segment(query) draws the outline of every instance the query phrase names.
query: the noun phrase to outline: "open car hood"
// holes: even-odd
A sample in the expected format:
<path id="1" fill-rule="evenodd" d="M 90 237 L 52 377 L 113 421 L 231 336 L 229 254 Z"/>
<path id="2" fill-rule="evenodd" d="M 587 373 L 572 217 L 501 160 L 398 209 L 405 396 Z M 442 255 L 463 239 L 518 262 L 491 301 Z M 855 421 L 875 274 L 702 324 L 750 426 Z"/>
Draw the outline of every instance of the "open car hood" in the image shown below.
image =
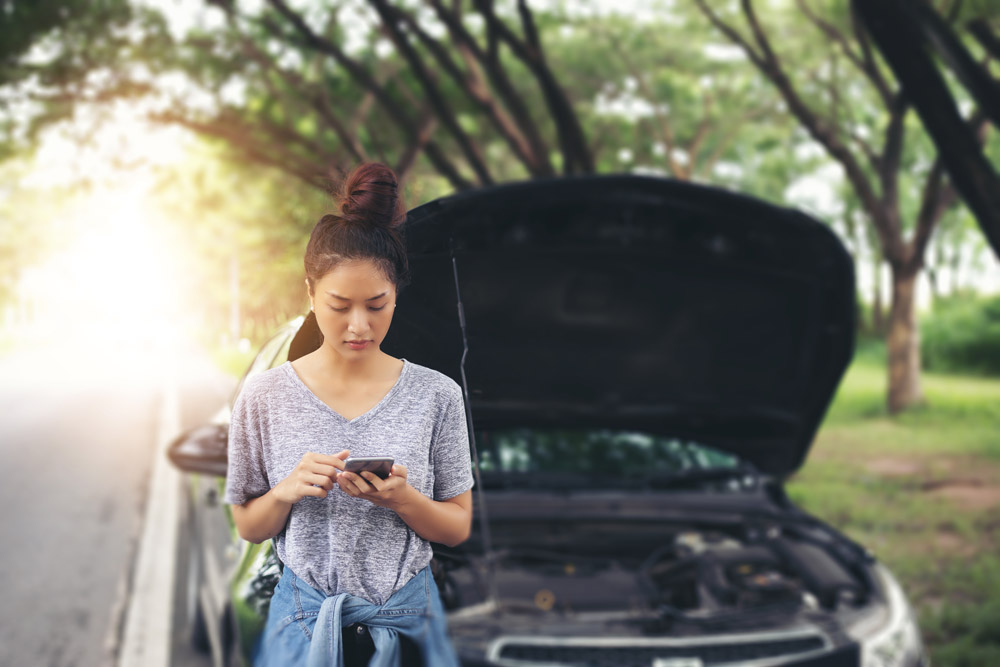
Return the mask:
<path id="1" fill-rule="evenodd" d="M 805 214 L 719 189 L 644 176 L 593 176 L 506 184 L 439 199 L 411 210 L 406 229 L 413 281 L 401 292 L 390 331 L 382 346 L 386 352 L 437 369 L 461 383 L 463 344 L 457 306 L 456 283 L 463 303 L 468 345 L 464 368 L 475 429 L 530 426 L 608 427 L 673 435 L 735 453 L 773 476 L 786 476 L 800 466 L 853 353 L 855 325 L 853 262 L 834 232 Z"/>

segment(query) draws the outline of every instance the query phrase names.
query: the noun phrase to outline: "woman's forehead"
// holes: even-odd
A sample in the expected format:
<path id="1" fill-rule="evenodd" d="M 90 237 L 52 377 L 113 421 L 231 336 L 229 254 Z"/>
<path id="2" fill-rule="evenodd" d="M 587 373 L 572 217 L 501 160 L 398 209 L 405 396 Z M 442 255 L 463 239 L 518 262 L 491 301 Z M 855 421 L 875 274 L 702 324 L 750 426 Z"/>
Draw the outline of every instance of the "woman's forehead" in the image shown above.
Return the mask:
<path id="1" fill-rule="evenodd" d="M 352 259 L 339 263 L 319 280 L 317 286 L 320 291 L 352 300 L 357 299 L 368 300 L 394 291 L 394 286 L 381 269 L 375 262 L 365 259 Z"/>

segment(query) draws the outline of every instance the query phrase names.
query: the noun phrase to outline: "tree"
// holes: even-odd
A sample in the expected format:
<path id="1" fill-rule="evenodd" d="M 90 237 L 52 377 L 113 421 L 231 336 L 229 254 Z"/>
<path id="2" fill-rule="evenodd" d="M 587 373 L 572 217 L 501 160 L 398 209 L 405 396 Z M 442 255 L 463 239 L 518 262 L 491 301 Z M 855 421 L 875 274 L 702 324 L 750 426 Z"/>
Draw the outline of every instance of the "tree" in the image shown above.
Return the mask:
<path id="1" fill-rule="evenodd" d="M 994 127 L 1000 128 L 1000 80 L 994 79 L 986 67 L 977 63 L 958 36 L 926 0 L 875 0 L 855 2 L 851 5 L 871 33 L 933 139 L 951 179 L 977 217 L 996 254 L 1000 258 L 1000 179 L 981 149 L 981 140 L 962 118 L 944 78 L 935 66 L 930 47 L 934 49 L 976 101 L 984 119 L 991 119 Z M 990 25 L 986 8 L 978 7 L 968 24 L 970 32 L 991 57 L 1000 57 L 1000 41 Z M 952 4 L 952 14 L 956 16 L 963 3 Z"/>
<path id="2" fill-rule="evenodd" d="M 518 9 L 524 36 L 516 34 L 487 2 L 476 2 L 476 12 L 487 33 L 485 42 L 466 27 L 461 8 L 431 1 L 432 24 L 449 36 L 432 36 L 427 20 L 387 2 L 349 3 L 333 9 L 316 6 L 308 13 L 280 0 L 271 0 L 261 13 L 246 14 L 233 2 L 212 2 L 226 14 L 225 30 L 192 35 L 182 42 L 179 55 L 173 58 L 164 48 L 158 53 L 160 70 L 181 69 L 203 84 L 240 77 L 246 84 L 248 104 L 222 104 L 216 114 L 194 114 L 179 104 L 157 117 L 219 138 L 239 148 L 246 157 L 281 168 L 319 186 L 326 177 L 331 163 L 342 166 L 375 156 L 405 176 L 421 156 L 456 190 L 496 182 L 495 168 L 485 157 L 485 144 L 499 138 L 529 178 L 593 171 L 593 159 L 571 102 L 550 69 L 530 9 L 522 2 Z M 340 19 L 349 7 L 379 21 L 379 30 L 362 49 L 347 49 L 351 35 Z M 528 97 L 536 92 L 548 119 L 531 107 Z M 554 163 L 551 144 L 558 146 L 558 168 Z"/>
<path id="3" fill-rule="evenodd" d="M 0 133 L 0 160 L 30 146 L 41 128 L 69 117 L 76 102 L 80 84 L 96 66 L 111 54 L 117 54 L 127 36 L 120 31 L 137 19 L 126 0 L 36 0 L 32 2 L 0 0 Z M 124 90 L 108 83 L 104 91 L 123 95 Z"/>
<path id="4" fill-rule="evenodd" d="M 828 154 L 841 165 L 846 178 L 875 231 L 892 276 L 892 296 L 888 327 L 888 410 L 894 413 L 923 401 L 920 379 L 919 333 L 916 326 L 915 293 L 917 277 L 924 264 L 926 246 L 940 217 L 956 200 L 955 190 L 945 178 L 943 163 L 909 116 L 910 102 L 873 49 L 868 35 L 841 1 L 829 2 L 820 9 L 806 0 L 795 2 L 802 17 L 772 16 L 769 25 L 760 19 L 751 0 L 740 0 L 739 17 L 712 9 L 705 0 L 694 1 L 713 26 L 745 52 L 748 59 L 780 93 L 791 115 Z M 913 186 L 921 193 L 917 210 L 905 218 L 901 191 Z M 802 19 L 812 28 L 804 40 L 799 38 Z M 822 52 L 821 60 L 810 59 L 810 53 Z M 781 50 L 774 46 L 780 33 Z M 821 42 L 828 46 L 823 50 L 815 48 Z M 799 26 L 789 27 L 797 19 Z"/>
<path id="5" fill-rule="evenodd" d="M 688 13 L 682 21 L 639 26 L 629 18 L 580 13 L 565 7 L 535 11 L 523 0 L 504 8 L 483 0 L 466 3 L 392 3 L 382 0 L 345 2 L 337 5 L 270 0 L 253 12 L 230 0 L 206 0 L 204 22 L 184 35 L 173 34 L 167 21 L 150 11 L 136 12 L 138 40 L 109 42 L 103 50 L 117 55 L 100 60 L 102 70 L 115 70 L 115 90 L 92 87 L 85 97 L 96 99 L 146 90 L 156 100 L 154 117 L 228 144 L 240 160 L 276 167 L 313 186 L 327 189 L 331 175 L 363 160 L 376 159 L 390 164 L 405 178 L 414 167 L 439 176 L 435 193 L 490 184 L 497 181 L 642 167 L 684 178 L 710 179 L 713 166 L 731 150 L 743 127 L 774 114 L 775 98 L 759 101 L 759 83 L 733 64 L 714 62 L 697 50 L 708 31 Z M 640 118 L 599 110 L 600 101 L 625 97 L 643 105 L 650 113 Z M 189 84 L 170 91 L 160 81 L 180 76 Z M 210 11 L 224 18 L 220 23 L 208 20 Z M 358 27 L 363 18 L 373 29 Z"/>
<path id="6" fill-rule="evenodd" d="M 479 0 L 471 3 L 350 1 L 336 4 L 271 0 L 255 11 L 228 0 L 207 0 L 192 28 L 178 32 L 167 17 L 147 5 L 126 7 L 124 23 L 62 13 L 53 35 L 84 31 L 91 39 L 85 48 L 57 43 L 37 56 L 32 67 L 52 80 L 34 96 L 61 113 L 37 117 L 36 130 L 70 114 L 74 104 L 100 105 L 125 95 L 146 106 L 157 121 L 183 126 L 219 144 L 236 165 L 268 165 L 314 189 L 327 191 L 332 177 L 359 161 L 374 159 L 391 164 L 404 179 L 410 205 L 453 191 L 505 180 L 638 168 L 689 178 L 711 179 L 714 167 L 737 148 L 740 128 L 774 113 L 775 95 L 760 103 L 760 84 L 735 63 L 719 63 L 683 46 L 706 38 L 710 31 L 689 12 L 682 22 L 636 26 L 631 19 L 556 7 L 537 12 L 524 1 L 502 6 Z M 280 271 L 295 264 L 268 251 L 274 244 L 254 242 L 254 230 L 279 242 L 302 238 L 316 217 L 264 219 L 230 205 L 224 215 L 212 212 L 216 203 L 227 199 L 222 175 L 203 178 L 196 173 L 179 175 L 169 186 L 186 195 L 170 204 L 179 220 L 199 220 L 191 232 L 205 257 L 215 257 L 224 273 L 204 276 L 206 285 L 225 285 L 232 253 L 213 254 L 215 246 L 239 247 L 240 267 L 264 261 Z M 263 187 L 244 170 L 232 188 L 254 198 L 260 212 L 284 207 L 288 179 L 275 179 L 281 186 Z M 258 323 L 296 308 L 293 302 L 271 293 L 264 313 L 242 298 L 241 311 Z M 611 106 L 627 97 L 650 111 L 640 118 L 601 106 L 603 99 Z M 249 272 L 241 269 L 241 293 L 269 294 Z M 734 118 L 727 110 L 732 105 L 748 110 Z M 54 72 L 72 62 L 59 84 Z M 228 290 L 213 299 L 226 304 Z"/>

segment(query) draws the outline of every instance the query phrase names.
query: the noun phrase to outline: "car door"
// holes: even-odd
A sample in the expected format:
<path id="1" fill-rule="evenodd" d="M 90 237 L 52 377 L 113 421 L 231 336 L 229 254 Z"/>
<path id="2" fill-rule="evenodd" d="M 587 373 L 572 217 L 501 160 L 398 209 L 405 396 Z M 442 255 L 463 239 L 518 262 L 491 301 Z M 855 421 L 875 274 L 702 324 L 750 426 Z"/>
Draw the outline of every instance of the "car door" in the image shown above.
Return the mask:
<path id="1" fill-rule="evenodd" d="M 234 402 L 248 379 L 259 373 L 279 365 L 287 359 L 289 347 L 300 322 L 296 320 L 284 326 L 262 346 L 247 368 L 227 402 L 210 424 L 197 427 L 179 437 L 170 447 L 171 457 L 175 464 L 189 474 L 185 475 L 187 509 L 184 528 L 186 548 L 180 557 L 185 558 L 188 632 L 195 649 L 212 653 L 214 665 L 230 664 L 234 640 L 239 641 L 242 634 L 233 614 L 232 582 L 246 560 L 248 552 L 260 548 L 241 539 L 236 532 L 230 507 L 222 502 L 225 486 L 225 455 L 229 418 Z"/>

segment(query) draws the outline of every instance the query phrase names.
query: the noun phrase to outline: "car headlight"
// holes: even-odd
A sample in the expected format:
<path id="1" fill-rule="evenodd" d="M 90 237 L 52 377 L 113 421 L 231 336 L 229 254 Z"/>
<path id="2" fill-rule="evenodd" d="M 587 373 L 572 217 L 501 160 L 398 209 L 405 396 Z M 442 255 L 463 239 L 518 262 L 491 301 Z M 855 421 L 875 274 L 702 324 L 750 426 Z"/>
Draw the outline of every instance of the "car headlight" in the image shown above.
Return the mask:
<path id="1" fill-rule="evenodd" d="M 849 634 L 861 644 L 862 652 L 862 667 L 916 667 L 928 664 L 925 654 L 915 616 L 900 586 L 892 574 L 885 567 L 877 566 L 877 571 L 883 584 L 886 595 L 886 605 L 883 613 L 876 618 L 868 618 L 849 628 Z"/>

